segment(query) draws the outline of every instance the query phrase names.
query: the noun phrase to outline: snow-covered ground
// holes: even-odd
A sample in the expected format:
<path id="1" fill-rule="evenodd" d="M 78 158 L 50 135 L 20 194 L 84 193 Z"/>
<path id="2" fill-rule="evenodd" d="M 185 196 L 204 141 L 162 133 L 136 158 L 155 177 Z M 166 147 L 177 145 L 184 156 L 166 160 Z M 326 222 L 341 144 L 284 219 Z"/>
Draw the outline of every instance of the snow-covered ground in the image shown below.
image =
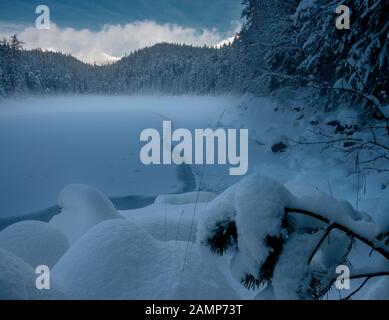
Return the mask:
<path id="1" fill-rule="evenodd" d="M 224 113 L 222 123 L 225 128 L 248 128 L 250 136 L 249 147 L 249 173 L 259 173 L 272 178 L 287 185 L 289 189 L 297 193 L 306 192 L 313 189 L 321 191 L 340 199 L 346 200 L 359 210 L 364 210 L 374 215 L 378 199 L 382 198 L 385 189 L 389 184 L 389 174 L 372 172 L 367 175 L 363 174 L 357 175 L 355 156 L 346 157 L 345 153 L 338 150 L 323 148 L 323 145 L 306 145 L 297 143 L 314 142 L 328 140 L 323 134 L 334 135 L 336 127 L 327 124 L 333 121 L 339 121 L 343 124 L 358 124 L 358 116 L 356 111 L 352 110 L 335 111 L 325 113 L 310 106 L 305 106 L 303 102 L 291 100 L 277 102 L 267 98 L 255 98 L 247 95 L 240 102 L 239 106 L 235 108 L 230 108 Z M 207 167 L 205 171 L 206 175 L 204 184 L 215 190 L 224 190 L 231 182 L 231 178 Z M 272 147 L 281 142 L 288 147 L 282 152 L 272 152 Z"/>
<path id="2" fill-rule="evenodd" d="M 319 140 L 318 132 L 333 133 L 334 128 L 326 124 L 334 120 L 353 123 L 357 119 L 353 111 L 319 114 L 298 102 L 275 102 L 269 99 L 248 97 L 241 98 L 169 97 L 131 98 L 119 97 L 50 98 L 8 102 L 0 108 L 0 147 L 7 156 L 0 159 L 0 216 L 19 215 L 53 205 L 58 199 L 62 212 L 48 223 L 16 223 L 0 232 L 0 298 L 14 297 L 18 298 L 141 299 L 216 299 L 254 298 L 259 291 L 248 290 L 239 283 L 242 274 L 253 271 L 258 263 L 266 259 L 270 249 L 263 245 L 266 235 L 279 233 L 279 220 L 285 206 L 298 204 L 305 208 L 328 216 L 331 221 L 345 221 L 368 236 L 377 232 L 373 220 L 384 226 L 387 221 L 387 188 L 389 177 L 385 173 L 355 174 L 355 163 L 343 153 L 328 149 L 323 150 L 322 145 L 306 145 L 295 143 Z M 238 184 L 241 177 L 230 177 L 226 166 L 192 166 L 197 185 L 195 192 L 172 195 L 185 189 L 185 183 L 174 166 L 146 167 L 139 162 L 139 132 L 146 127 L 160 128 L 162 119 L 172 119 L 175 127 L 195 128 L 220 127 L 249 129 L 249 174 L 256 173 Z M 288 244 L 291 252 L 281 258 L 274 275 L 274 290 L 261 293 L 256 298 L 297 298 L 288 291 L 305 271 L 297 259 L 307 254 L 311 247 L 303 245 L 317 235 L 295 235 Z M 204 245 L 220 219 L 235 222 L 239 237 L 238 252 L 219 258 L 205 249 Z M 31 287 L 32 271 L 38 261 L 52 265 L 53 291 L 50 296 L 41 296 Z M 157 196 L 153 204 L 138 209 L 116 210 L 108 198 L 127 195 Z M 364 266 L 379 259 L 375 253 L 369 258 L 369 249 L 358 245 L 350 257 L 356 265 Z M 373 281 L 358 297 L 363 298 L 387 294 L 387 280 Z M 32 254 L 23 249 L 26 243 L 34 243 L 40 239 L 55 246 L 52 251 L 38 250 Z M 334 236 L 337 251 L 343 252 L 345 243 L 343 238 Z M 20 292 L 12 289 L 12 277 L 16 277 L 14 282 Z M 333 267 L 329 258 L 324 256 L 324 261 Z M 329 297 L 339 297 L 337 291 Z M 205 192 L 196 193 L 197 187 Z M 20 272 L 27 274 L 20 279 Z M 293 269 L 287 262 L 293 261 Z"/>

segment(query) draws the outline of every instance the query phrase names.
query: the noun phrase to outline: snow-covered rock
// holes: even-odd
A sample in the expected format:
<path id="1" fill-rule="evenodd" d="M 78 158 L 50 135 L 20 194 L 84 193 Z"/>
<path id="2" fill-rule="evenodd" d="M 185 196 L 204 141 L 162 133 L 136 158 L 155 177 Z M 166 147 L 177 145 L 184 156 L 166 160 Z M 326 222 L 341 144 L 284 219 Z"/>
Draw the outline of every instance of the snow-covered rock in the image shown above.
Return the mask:
<path id="1" fill-rule="evenodd" d="M 142 229 L 123 220 L 112 220 L 103 222 L 90 230 L 61 258 L 52 271 L 55 279 L 69 297 L 79 299 L 237 299 L 235 292 L 229 287 L 228 283 L 215 266 L 202 262 L 195 248 L 186 242 L 160 242 L 154 239 Z M 183 272 L 184 261 L 187 263 Z"/>
<path id="2" fill-rule="evenodd" d="M 84 234 L 88 229 L 105 220 L 120 218 L 120 216 L 109 199 L 101 192 L 89 186 L 74 184 L 66 187 L 61 193 L 59 199 L 59 206 L 61 209 L 61 213 L 53 217 L 50 222 L 52 226 L 56 227 L 66 234 L 70 243 L 71 244 Z"/>
<path id="3" fill-rule="evenodd" d="M 268 150 L 274 153 L 285 152 L 286 149 L 288 148 L 289 144 L 288 138 L 284 135 L 280 135 L 273 138 L 268 146 Z"/>
<path id="4" fill-rule="evenodd" d="M 38 276 L 35 273 L 33 268 L 15 255 L 5 250 L 0 249 L 0 300 L 27 300 L 50 299 L 64 299 L 65 297 L 57 288 L 53 282 L 50 283 L 50 290 L 38 290 L 35 283 Z"/>
<path id="5" fill-rule="evenodd" d="M 0 247 L 10 252 L 17 256 L 34 268 L 40 265 L 46 265 L 51 268 L 68 249 L 69 245 L 66 236 L 59 230 L 47 223 L 35 221 L 24 221 L 13 224 L 0 232 Z"/>

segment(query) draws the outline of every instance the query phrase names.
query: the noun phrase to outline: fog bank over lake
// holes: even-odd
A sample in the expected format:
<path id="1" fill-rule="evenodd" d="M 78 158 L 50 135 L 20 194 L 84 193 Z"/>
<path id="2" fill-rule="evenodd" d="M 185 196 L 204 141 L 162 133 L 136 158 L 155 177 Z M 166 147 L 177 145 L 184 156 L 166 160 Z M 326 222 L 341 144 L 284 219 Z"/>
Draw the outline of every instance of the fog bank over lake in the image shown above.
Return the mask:
<path id="1" fill-rule="evenodd" d="M 99 189 L 110 197 L 116 198 L 132 196 L 154 196 L 160 194 L 187 191 L 188 185 L 193 185 L 193 181 L 185 181 L 188 170 L 177 171 L 177 166 L 144 166 L 139 159 L 139 153 L 143 144 L 139 140 L 139 133 L 146 128 L 162 129 L 162 120 L 171 120 L 175 128 L 183 127 L 191 130 L 195 128 L 214 128 L 224 110 L 238 104 L 239 99 L 234 97 L 170 97 L 166 96 L 134 97 L 83 96 L 79 97 L 61 97 L 10 99 L 0 101 L 0 147 L 2 155 L 0 159 L 0 218 L 30 213 L 55 205 L 60 191 L 66 186 L 74 183 L 87 184 Z"/>

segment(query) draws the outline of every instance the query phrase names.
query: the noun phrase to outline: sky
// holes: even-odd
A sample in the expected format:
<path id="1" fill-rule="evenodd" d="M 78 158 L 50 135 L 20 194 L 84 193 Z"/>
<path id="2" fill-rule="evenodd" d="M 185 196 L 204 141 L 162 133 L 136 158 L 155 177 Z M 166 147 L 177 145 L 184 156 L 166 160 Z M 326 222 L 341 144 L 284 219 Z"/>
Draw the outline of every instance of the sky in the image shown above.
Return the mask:
<path id="1" fill-rule="evenodd" d="M 90 63 L 103 63 L 113 61 L 135 50 L 161 42 L 183 43 L 197 45 L 217 45 L 230 40 L 240 28 L 241 0 L 88 0 L 0 0 L 0 37 L 7 37 L 16 32 L 25 45 L 25 49 L 39 48 L 46 50 L 60 51 L 74 56 L 83 61 Z M 36 7 L 43 4 L 47 5 L 50 10 L 50 26 L 48 30 L 35 28 L 35 22 L 39 14 L 35 13 Z"/>

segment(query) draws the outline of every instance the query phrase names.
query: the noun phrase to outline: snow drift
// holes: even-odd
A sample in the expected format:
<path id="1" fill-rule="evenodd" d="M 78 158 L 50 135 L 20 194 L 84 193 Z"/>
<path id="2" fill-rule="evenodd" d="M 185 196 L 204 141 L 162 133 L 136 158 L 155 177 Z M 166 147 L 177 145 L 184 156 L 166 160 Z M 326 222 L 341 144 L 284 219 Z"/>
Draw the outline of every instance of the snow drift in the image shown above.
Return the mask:
<path id="1" fill-rule="evenodd" d="M 50 269 L 66 251 L 69 247 L 68 241 L 65 235 L 58 229 L 52 226 L 47 223 L 35 221 L 24 221 L 13 224 L 0 232 L 0 247 L 12 253 L 20 258 L 30 265 L 35 269 L 38 265 L 47 265 Z"/>
<path id="2" fill-rule="evenodd" d="M 6 250 L 0 249 L 0 300 L 26 300 L 55 299 L 64 299 L 65 297 L 57 288 L 52 282 L 50 290 L 38 290 L 35 285 L 36 275 L 33 268 L 16 256 Z"/>
<path id="3" fill-rule="evenodd" d="M 69 297 L 77 299 L 234 299 L 238 298 L 225 279 L 215 268 L 202 261 L 193 247 L 185 261 L 187 242 L 160 242 L 154 239 L 138 226 L 131 224 L 124 220 L 113 220 L 103 222 L 90 230 L 62 257 L 53 270 L 54 277 L 63 290 Z M 184 262 L 186 262 L 184 270 L 182 269 Z"/>
<path id="4" fill-rule="evenodd" d="M 59 199 L 59 206 L 61 210 L 60 214 L 56 215 L 51 219 L 50 224 L 63 232 L 68 238 L 70 243 L 72 244 L 90 228 L 105 220 L 116 219 L 121 217 L 118 213 L 109 199 L 101 192 L 89 186 L 75 184 L 66 187 L 61 193 Z"/>

